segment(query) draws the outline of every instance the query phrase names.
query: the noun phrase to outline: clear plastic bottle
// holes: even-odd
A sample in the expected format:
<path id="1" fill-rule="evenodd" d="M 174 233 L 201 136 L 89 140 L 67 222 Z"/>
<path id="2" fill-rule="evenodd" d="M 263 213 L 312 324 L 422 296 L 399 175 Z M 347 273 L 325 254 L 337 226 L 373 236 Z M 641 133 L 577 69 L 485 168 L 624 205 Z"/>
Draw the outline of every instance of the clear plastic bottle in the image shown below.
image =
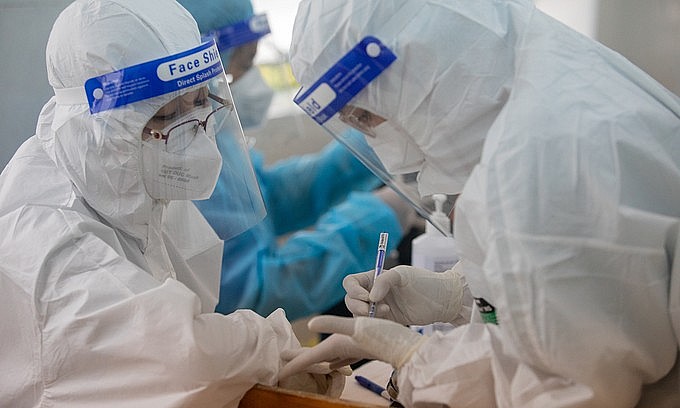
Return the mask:
<path id="1" fill-rule="evenodd" d="M 431 221 L 437 223 L 441 230 L 448 232 L 449 236 L 446 236 L 432 224 L 427 222 L 425 232 L 412 240 L 412 266 L 423 268 L 438 273 L 446 271 L 453 267 L 458 260 L 455 247 L 455 241 L 452 235 L 451 221 L 448 217 L 442 210 L 442 206 L 446 199 L 446 196 L 442 194 L 433 194 L 433 198 L 435 205 L 435 209 L 431 216 Z M 434 331 L 445 331 L 450 330 L 453 326 L 447 323 L 436 323 L 424 326 L 410 326 L 415 330 L 424 334 L 430 334 Z"/>

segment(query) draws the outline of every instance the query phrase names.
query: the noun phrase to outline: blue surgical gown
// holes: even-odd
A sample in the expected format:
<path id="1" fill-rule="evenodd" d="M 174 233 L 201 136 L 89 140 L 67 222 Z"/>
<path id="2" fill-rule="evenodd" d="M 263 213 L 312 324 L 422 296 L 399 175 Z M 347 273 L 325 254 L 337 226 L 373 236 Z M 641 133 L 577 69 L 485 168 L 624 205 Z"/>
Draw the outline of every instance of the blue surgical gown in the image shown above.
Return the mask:
<path id="1" fill-rule="evenodd" d="M 263 221 L 246 232 L 225 241 L 224 245 L 219 302 L 215 310 L 226 314 L 238 309 L 249 308 L 264 316 L 279 307 L 283 308 L 290 320 L 322 312 L 341 301 L 345 294 L 341 281 L 348 274 L 369 270 L 374 268 L 379 232 L 390 232 L 390 247 L 394 249 L 403 235 L 394 211 L 369 191 L 381 185 L 380 181 L 345 148 L 336 142 L 332 142 L 317 154 L 300 156 L 281 161 L 270 167 L 265 167 L 261 154 L 251 150 L 251 157 L 267 210 L 267 215 Z M 219 182 L 210 199 L 194 202 L 219 235 L 222 228 L 221 208 L 227 200 Z M 228 176 L 224 170 L 219 178 Z"/>

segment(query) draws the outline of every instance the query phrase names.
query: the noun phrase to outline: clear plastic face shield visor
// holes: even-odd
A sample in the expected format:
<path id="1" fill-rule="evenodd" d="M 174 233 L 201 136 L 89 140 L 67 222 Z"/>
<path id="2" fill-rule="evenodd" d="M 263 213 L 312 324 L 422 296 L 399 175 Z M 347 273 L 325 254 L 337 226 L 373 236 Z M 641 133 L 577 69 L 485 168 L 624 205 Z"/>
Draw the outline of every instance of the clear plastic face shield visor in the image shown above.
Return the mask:
<path id="1" fill-rule="evenodd" d="M 102 122 L 104 131 L 134 133 L 139 135 L 140 151 L 140 162 L 145 188 L 152 198 L 170 200 L 192 200 L 209 198 L 214 188 L 220 190 L 220 196 L 229 198 L 221 203 L 225 234 L 220 237 L 226 240 L 250 228 L 264 218 L 266 211 L 250 159 L 247 144 L 239 122 L 217 47 L 212 40 L 190 50 L 89 79 L 85 84 L 85 91 L 92 115 Z"/>
<path id="2" fill-rule="evenodd" d="M 267 114 L 274 92 L 267 84 L 261 74 L 259 67 L 254 65 L 254 61 L 258 48 L 259 41 L 271 32 L 266 14 L 257 14 L 238 22 L 217 28 L 201 35 L 204 41 L 214 39 L 223 57 L 229 60 L 227 76 L 232 94 L 235 96 L 241 125 L 246 130 L 260 127 L 266 120 Z M 251 146 L 254 142 L 254 138 L 250 137 Z"/>
<path id="3" fill-rule="evenodd" d="M 435 204 L 431 196 L 421 198 L 417 188 L 417 176 L 419 168 L 414 167 L 411 172 L 390 172 L 371 145 L 376 140 L 374 131 L 376 126 L 386 119 L 372 114 L 369 110 L 356 107 L 351 102 L 374 79 L 390 66 L 396 57 L 378 38 L 368 36 L 361 41 L 310 87 L 300 89 L 294 100 L 303 110 L 349 150 L 366 166 L 385 183 L 411 204 L 419 214 L 445 235 L 451 236 L 450 226 L 441 226 L 430 217 L 435 208 Z M 450 196 L 441 209 L 447 214 L 452 210 L 455 197 Z M 385 160 L 394 160 L 390 156 Z"/>

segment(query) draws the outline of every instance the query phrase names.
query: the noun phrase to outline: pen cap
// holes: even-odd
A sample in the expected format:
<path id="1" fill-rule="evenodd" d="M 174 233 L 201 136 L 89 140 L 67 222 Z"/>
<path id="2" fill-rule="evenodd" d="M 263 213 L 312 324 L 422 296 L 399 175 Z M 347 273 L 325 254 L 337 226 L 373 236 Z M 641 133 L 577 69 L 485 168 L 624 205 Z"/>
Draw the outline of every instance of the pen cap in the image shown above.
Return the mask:
<path id="1" fill-rule="evenodd" d="M 386 232 L 382 232 L 379 237 L 378 250 L 382 250 L 384 251 L 386 250 L 389 234 Z"/>

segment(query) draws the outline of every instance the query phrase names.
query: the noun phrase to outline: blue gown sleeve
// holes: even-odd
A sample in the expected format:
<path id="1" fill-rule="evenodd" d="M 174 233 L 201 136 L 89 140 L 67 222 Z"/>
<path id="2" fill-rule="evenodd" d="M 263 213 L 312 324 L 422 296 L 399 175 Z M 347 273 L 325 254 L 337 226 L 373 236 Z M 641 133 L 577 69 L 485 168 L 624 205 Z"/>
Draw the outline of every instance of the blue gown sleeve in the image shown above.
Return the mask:
<path id="1" fill-rule="evenodd" d="M 333 141 L 317 154 L 306 155 L 283 160 L 261 172 L 259 180 L 264 193 L 268 213 L 272 220 L 275 233 L 279 235 L 305 228 L 313 224 L 331 207 L 342 201 L 351 191 L 370 191 L 380 186 L 382 182 L 344 147 L 337 142 Z"/>
<path id="2" fill-rule="evenodd" d="M 377 245 L 380 232 L 388 232 L 390 236 L 388 251 L 395 248 L 401 239 L 402 233 L 398 220 L 391 209 L 371 193 L 357 192 L 351 194 L 346 201 L 334 207 L 320 218 L 314 228 L 293 233 L 284 243 L 279 245 L 267 226 L 269 219 L 242 235 L 225 242 L 220 297 L 217 312 L 227 313 L 240 308 L 249 308 L 264 316 L 281 306 L 291 320 L 322 312 L 341 301 L 345 294 L 342 284 L 343 278 L 348 274 L 369 270 L 374 267 Z"/>
<path id="3" fill-rule="evenodd" d="M 256 310 L 268 313 L 279 305 L 285 309 L 290 320 L 322 312 L 341 301 L 346 293 L 341 282 L 346 275 L 364 271 L 374 268 L 378 241 L 381 232 L 388 232 L 390 236 L 388 251 L 395 249 L 402 236 L 401 227 L 393 211 L 372 193 L 351 193 L 346 201 L 332 209 L 322 217 L 313 229 L 299 232 L 292 235 L 271 257 L 265 256 L 260 259 L 263 274 L 262 295 L 257 303 Z"/>

